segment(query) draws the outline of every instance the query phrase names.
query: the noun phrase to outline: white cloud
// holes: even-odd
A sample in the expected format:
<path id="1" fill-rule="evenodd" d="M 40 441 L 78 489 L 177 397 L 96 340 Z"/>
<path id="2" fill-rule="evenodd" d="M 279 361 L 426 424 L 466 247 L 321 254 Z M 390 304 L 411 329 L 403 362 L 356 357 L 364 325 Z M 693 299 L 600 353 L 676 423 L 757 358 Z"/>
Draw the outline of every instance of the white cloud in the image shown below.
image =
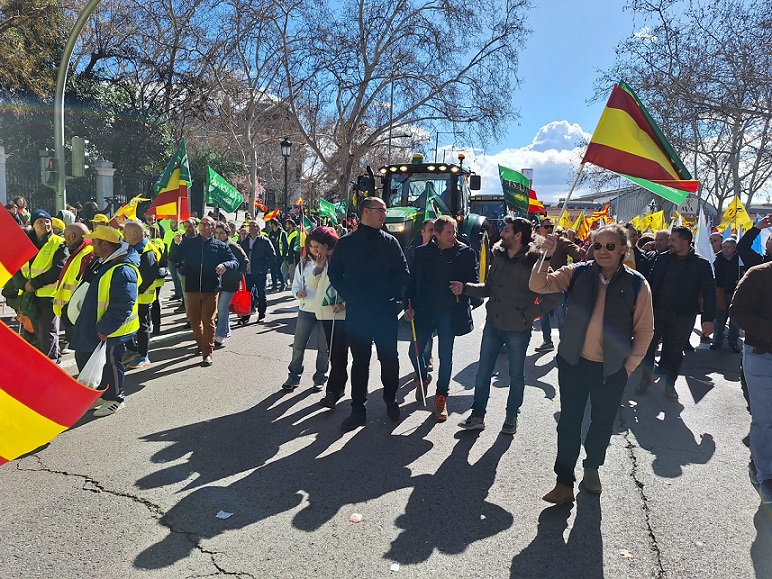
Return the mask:
<path id="1" fill-rule="evenodd" d="M 544 126 L 538 131 L 531 144 L 517 149 L 507 149 L 492 155 L 486 155 L 480 151 L 465 151 L 467 158 L 465 163 L 482 176 L 482 193 L 501 194 L 501 188 L 498 172 L 498 164 L 516 170 L 527 168 L 533 168 L 533 187 L 541 201 L 553 203 L 566 195 L 585 149 L 576 146 L 583 140 L 589 140 L 591 134 L 587 133 L 577 124 L 566 121 L 554 121 Z M 582 191 L 576 191 L 575 195 L 581 195 Z"/>

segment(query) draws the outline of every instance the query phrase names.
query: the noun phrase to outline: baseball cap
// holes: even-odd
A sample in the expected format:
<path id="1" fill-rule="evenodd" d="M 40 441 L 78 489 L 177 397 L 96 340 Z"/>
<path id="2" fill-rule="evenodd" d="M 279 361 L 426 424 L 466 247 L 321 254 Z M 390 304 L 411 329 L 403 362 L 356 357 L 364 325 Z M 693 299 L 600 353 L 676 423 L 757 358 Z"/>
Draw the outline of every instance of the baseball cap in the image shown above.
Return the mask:
<path id="1" fill-rule="evenodd" d="M 117 244 L 121 242 L 121 236 L 117 229 L 103 225 L 98 225 L 92 233 L 83 236 L 86 239 L 98 239 Z"/>
<path id="2" fill-rule="evenodd" d="M 99 213 L 95 214 L 91 221 L 95 223 L 109 223 L 109 220 L 107 216 L 103 214 Z"/>

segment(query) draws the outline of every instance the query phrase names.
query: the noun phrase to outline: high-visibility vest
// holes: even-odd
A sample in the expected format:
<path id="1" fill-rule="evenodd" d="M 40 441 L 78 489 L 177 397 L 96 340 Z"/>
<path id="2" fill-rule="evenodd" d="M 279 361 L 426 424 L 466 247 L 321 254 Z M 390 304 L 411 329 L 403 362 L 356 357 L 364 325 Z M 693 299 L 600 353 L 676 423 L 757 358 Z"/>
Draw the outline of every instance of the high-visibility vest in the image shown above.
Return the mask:
<path id="1" fill-rule="evenodd" d="M 155 246 L 157 259 L 160 261 L 166 248 L 163 240 L 159 238 L 154 238 L 149 240 L 149 244 L 154 244 Z M 163 286 L 165 281 L 165 277 L 159 277 L 153 282 L 152 287 L 155 291 Z"/>
<path id="2" fill-rule="evenodd" d="M 34 258 L 31 265 L 27 262 L 21 267 L 21 271 L 24 277 L 29 280 L 46 272 L 52 267 L 54 256 L 59 247 L 65 242 L 64 238 L 56 235 L 51 235 L 50 237 Z M 44 286 L 36 290 L 35 295 L 39 297 L 53 298 L 55 293 L 56 282 Z M 19 296 L 23 291 L 21 289 Z"/>
<path id="3" fill-rule="evenodd" d="M 133 268 L 137 274 L 137 285 L 141 285 L 141 276 L 137 267 L 132 264 L 126 263 L 119 263 L 110 267 L 100 279 L 98 287 L 98 299 L 96 321 L 99 322 L 108 308 L 109 304 L 110 288 L 113 272 L 117 267 L 126 266 Z M 131 313 L 120 327 L 109 335 L 108 338 L 119 337 L 133 333 L 139 330 L 140 324 L 138 313 L 138 300 L 134 300 Z"/>
<path id="4" fill-rule="evenodd" d="M 287 238 L 288 240 L 288 249 L 290 253 L 293 251 L 293 245 L 295 241 L 295 240 L 298 236 L 298 231 L 299 230 L 295 229 L 290 233 L 289 233 Z"/>
<path id="5" fill-rule="evenodd" d="M 56 286 L 54 295 L 53 308 L 54 314 L 61 317 L 64 305 L 68 302 L 79 283 L 79 278 L 82 262 L 84 257 L 93 253 L 93 245 L 86 245 L 72 258 L 66 266 L 64 274 L 61 278 Z"/>
<path id="6" fill-rule="evenodd" d="M 155 282 L 153 282 L 144 292 L 139 294 L 137 302 L 141 305 L 148 305 L 153 303 L 156 298 L 156 291 Z M 160 256 L 161 254 L 157 247 L 149 239 L 141 253 L 144 254 L 152 251 L 156 254 L 156 259 L 160 261 Z"/>

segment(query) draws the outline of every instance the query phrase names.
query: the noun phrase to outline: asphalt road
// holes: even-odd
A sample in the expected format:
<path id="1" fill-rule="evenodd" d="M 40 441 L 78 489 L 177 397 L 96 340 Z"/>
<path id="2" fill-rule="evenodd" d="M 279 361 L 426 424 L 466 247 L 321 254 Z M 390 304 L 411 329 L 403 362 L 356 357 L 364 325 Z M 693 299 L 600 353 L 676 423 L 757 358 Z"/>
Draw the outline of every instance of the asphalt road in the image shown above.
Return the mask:
<path id="1" fill-rule="evenodd" d="M 580 491 L 574 506 L 551 506 L 540 499 L 554 484 L 555 427 L 559 409 L 555 353 L 534 353 L 542 338 L 535 330 L 528 353 L 525 400 L 516 436 L 500 435 L 508 384 L 506 357 L 501 355 L 483 432 L 461 432 L 457 426 L 470 407 L 485 308 L 475 311 L 476 330 L 456 341 L 449 421 L 437 425 L 430 411 L 415 403 L 407 358 L 409 327 L 403 322 L 400 335 L 402 421 L 396 424 L 387 420 L 379 382 L 379 365 L 373 354 L 367 427 L 344 435 L 338 423 L 349 414 L 348 396 L 332 412 L 320 408 L 310 390 L 313 352 L 308 353 L 303 384 L 290 395 L 280 391 L 290 357 L 295 308 L 289 293 L 270 294 L 267 322 L 236 329 L 224 349 L 216 351 L 212 368 L 200 368 L 191 336 L 168 306 L 164 308 L 164 334 L 152 342 L 151 367 L 128 374 L 126 409 L 100 420 L 87 416 L 51 444 L 0 469 L 0 578 L 160 577 L 371 577 L 772 578 L 772 510 L 762 507 L 747 478 L 748 453 L 741 441 L 751 422 L 739 386 L 739 355 L 704 347 L 688 355 L 677 387 L 681 403 L 669 402 L 656 386 L 644 397 L 636 397 L 632 376 L 601 475 L 605 489 L 599 498 Z M 361 514 L 362 522 L 350 522 L 353 513 Z M 75 371 L 70 355 L 64 366 Z"/>

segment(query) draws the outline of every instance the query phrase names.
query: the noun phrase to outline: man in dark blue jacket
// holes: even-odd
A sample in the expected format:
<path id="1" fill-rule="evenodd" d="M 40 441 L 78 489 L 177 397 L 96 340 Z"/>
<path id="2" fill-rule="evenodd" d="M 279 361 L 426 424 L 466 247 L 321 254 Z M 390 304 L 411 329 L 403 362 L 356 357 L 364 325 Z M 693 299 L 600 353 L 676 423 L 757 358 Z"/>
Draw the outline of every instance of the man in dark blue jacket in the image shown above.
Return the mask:
<path id="1" fill-rule="evenodd" d="M 716 302 L 715 283 L 711 264 L 705 259 L 696 254 L 691 246 L 692 234 L 688 227 L 677 226 L 672 229 L 668 243 L 670 250 L 658 254 L 653 261 L 648 278 L 652 291 L 655 324 L 654 335 L 642 364 L 643 377 L 635 392 L 644 395 L 653 380 L 654 360 L 658 342 L 663 341 L 659 367 L 664 371 L 664 394 L 673 401 L 679 400 L 675 385 L 683 359 L 683 349 L 693 329 L 695 317 L 699 311 L 700 297 L 702 297 L 702 334 L 707 335 L 713 334 Z"/>
<path id="2" fill-rule="evenodd" d="M 252 312 L 258 311 L 258 322 L 262 322 L 265 318 L 267 306 L 266 289 L 266 276 L 276 258 L 275 251 L 271 242 L 267 237 L 261 234 L 261 230 L 265 228 L 265 224 L 262 219 L 256 218 L 249 222 L 248 228 L 249 234 L 240 244 L 249 261 L 246 277 L 247 287 L 249 287 L 252 295 Z M 243 316 L 240 320 L 242 324 L 248 323 L 250 316 Z"/>
<path id="3" fill-rule="evenodd" d="M 362 216 L 358 229 L 340 239 L 330 260 L 328 272 L 333 286 L 346 302 L 346 331 L 349 338 L 352 360 L 351 380 L 352 390 L 352 413 L 340 426 L 345 432 L 366 424 L 366 404 L 372 342 L 375 343 L 380 364 L 384 398 L 389 418 L 394 421 L 399 420 L 400 410 L 395 398 L 399 380 L 399 366 L 397 349 L 398 313 L 397 299 L 401 297 L 409 278 L 409 270 L 402 250 L 397 240 L 382 229 L 386 216 L 386 205 L 379 197 L 368 197 L 361 201 Z"/>
<path id="4" fill-rule="evenodd" d="M 95 227 L 94 233 L 85 235 L 84 239 L 91 239 L 95 254 L 100 260 L 93 260 L 81 283 L 90 283 L 72 332 L 71 348 L 75 350 L 75 356 L 78 369 L 82 369 L 100 342 L 106 342 L 106 362 L 100 387 L 105 391 L 94 406 L 94 416 L 107 416 L 124 407 L 124 370 L 123 360 L 126 344 L 135 334 L 139 328 L 137 304 L 139 277 L 139 254 L 120 238 L 118 231 L 106 225 Z"/>
<path id="5" fill-rule="evenodd" d="M 456 237 L 456 222 L 451 216 L 442 216 L 434 222 L 434 236 L 428 243 L 416 248 L 407 295 L 415 309 L 406 309 L 405 316 L 408 321 L 415 319 L 418 351 L 423 352 L 433 333 L 437 330 L 439 345 L 439 370 L 435 400 L 435 419 L 443 423 L 448 417 L 447 400 L 452 369 L 453 348 L 455 336 L 467 333 L 472 329 L 470 298 L 466 296 L 454 296 L 450 290 L 450 281 L 455 280 L 465 283 L 477 283 L 477 255 L 471 248 L 459 242 Z M 423 354 L 418 361 L 419 380 L 416 390 L 416 399 L 422 401 L 427 393 L 423 386 L 429 383 L 427 360 Z M 416 365 L 414 350 L 411 348 L 411 359 Z"/>
<path id="6" fill-rule="evenodd" d="M 238 270 L 239 264 L 227 244 L 213 238 L 216 222 L 208 216 L 201 219 L 198 236 L 183 239 L 182 235 L 175 236 L 170 252 L 170 260 L 184 266 L 185 278 L 185 288 L 188 319 L 203 357 L 202 366 L 211 366 L 215 334 L 215 317 L 217 309 L 217 298 L 220 285 L 220 276 L 228 270 Z"/>

